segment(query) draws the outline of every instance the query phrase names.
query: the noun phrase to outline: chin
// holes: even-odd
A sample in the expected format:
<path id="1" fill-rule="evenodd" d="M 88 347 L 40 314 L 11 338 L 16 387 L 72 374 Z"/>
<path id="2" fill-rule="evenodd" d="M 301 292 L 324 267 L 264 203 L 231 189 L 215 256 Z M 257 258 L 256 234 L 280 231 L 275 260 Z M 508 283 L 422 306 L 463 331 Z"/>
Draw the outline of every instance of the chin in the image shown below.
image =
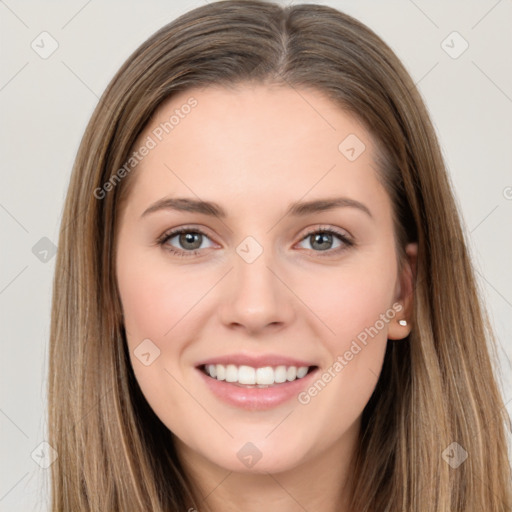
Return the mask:
<path id="1" fill-rule="evenodd" d="M 279 473 L 289 471 L 301 465 L 304 461 L 304 454 L 297 453 L 297 447 L 289 444 L 287 450 L 282 450 L 268 442 L 266 447 L 262 447 L 262 443 L 246 441 L 240 446 L 226 448 L 222 451 L 225 456 L 219 457 L 219 451 L 204 454 L 212 463 L 225 469 L 234 472 L 248 474 L 256 474 Z"/>

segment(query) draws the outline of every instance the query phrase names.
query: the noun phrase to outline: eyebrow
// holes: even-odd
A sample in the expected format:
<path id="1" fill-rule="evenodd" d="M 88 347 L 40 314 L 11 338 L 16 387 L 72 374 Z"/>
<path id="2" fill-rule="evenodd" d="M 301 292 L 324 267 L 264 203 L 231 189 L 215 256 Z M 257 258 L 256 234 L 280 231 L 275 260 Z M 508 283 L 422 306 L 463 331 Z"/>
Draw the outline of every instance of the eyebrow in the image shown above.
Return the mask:
<path id="1" fill-rule="evenodd" d="M 161 210 L 172 210 L 196 213 L 223 218 L 227 218 L 227 213 L 221 206 L 214 202 L 210 201 L 206 201 L 189 198 L 164 198 L 157 201 L 145 210 L 141 216 L 142 217 Z M 284 215 L 301 216 L 305 216 L 310 214 L 323 212 L 342 207 L 349 207 L 358 209 L 366 214 L 371 218 L 373 218 L 372 214 L 368 207 L 362 203 L 353 199 L 342 197 L 336 197 L 302 202 L 298 201 L 291 204 Z"/>

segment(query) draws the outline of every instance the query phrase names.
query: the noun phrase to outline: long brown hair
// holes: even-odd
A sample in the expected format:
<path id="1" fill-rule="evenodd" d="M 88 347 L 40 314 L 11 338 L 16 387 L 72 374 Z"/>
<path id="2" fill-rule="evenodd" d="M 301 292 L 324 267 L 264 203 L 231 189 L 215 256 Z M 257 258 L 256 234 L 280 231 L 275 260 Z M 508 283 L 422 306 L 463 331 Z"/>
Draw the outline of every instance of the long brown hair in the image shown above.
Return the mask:
<path id="1" fill-rule="evenodd" d="M 407 339 L 388 343 L 383 369 L 375 390 L 363 413 L 361 435 L 352 480 L 352 511 L 464 512 L 504 512 L 512 509 L 511 480 L 505 428 L 511 428 L 493 371 L 495 341 L 479 296 L 460 221 L 436 136 L 423 102 L 411 78 L 390 48 L 364 24 L 330 7 L 306 4 L 284 7 L 265 1 L 228 0 L 214 3 L 189 11 L 151 36 L 128 59 L 107 87 L 86 129 L 72 173 L 61 226 L 53 295 L 50 353 L 49 408 L 49 441 L 59 454 L 52 468 L 52 511 L 181 511 L 204 508 L 177 458 L 171 433 L 158 419 L 142 396 L 130 364 L 117 289 L 114 248 L 121 199 L 125 199 L 135 171 L 119 173 L 133 150 L 134 143 L 159 105 L 179 91 L 212 85 L 230 87 L 245 83 L 277 83 L 297 89 L 309 87 L 328 95 L 334 103 L 358 116 L 372 135 L 379 150 L 379 174 L 393 202 L 396 239 L 401 263 L 406 242 L 416 241 L 419 246 L 411 333 Z M 454 453 L 468 456 L 458 467 L 449 463 Z"/>

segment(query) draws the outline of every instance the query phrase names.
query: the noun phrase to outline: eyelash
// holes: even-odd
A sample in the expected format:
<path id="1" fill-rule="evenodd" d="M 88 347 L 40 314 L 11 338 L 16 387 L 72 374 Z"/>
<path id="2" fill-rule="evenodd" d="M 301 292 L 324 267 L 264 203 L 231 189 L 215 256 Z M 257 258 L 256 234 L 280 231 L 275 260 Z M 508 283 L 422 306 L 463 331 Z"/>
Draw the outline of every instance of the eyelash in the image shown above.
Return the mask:
<path id="1" fill-rule="evenodd" d="M 175 256 L 180 257 L 189 257 L 197 255 L 202 249 L 197 249 L 189 251 L 178 250 L 169 245 L 165 246 L 169 240 L 177 235 L 188 233 L 200 234 L 205 237 L 210 238 L 207 234 L 199 228 L 183 227 L 163 234 L 157 241 L 158 245 L 163 247 Z M 314 234 L 330 234 L 336 236 L 344 245 L 344 247 L 340 247 L 333 250 L 319 251 L 315 251 L 319 256 L 324 257 L 331 256 L 354 246 L 355 242 L 346 235 L 332 228 L 317 227 L 307 231 L 300 241 L 301 242 Z"/>

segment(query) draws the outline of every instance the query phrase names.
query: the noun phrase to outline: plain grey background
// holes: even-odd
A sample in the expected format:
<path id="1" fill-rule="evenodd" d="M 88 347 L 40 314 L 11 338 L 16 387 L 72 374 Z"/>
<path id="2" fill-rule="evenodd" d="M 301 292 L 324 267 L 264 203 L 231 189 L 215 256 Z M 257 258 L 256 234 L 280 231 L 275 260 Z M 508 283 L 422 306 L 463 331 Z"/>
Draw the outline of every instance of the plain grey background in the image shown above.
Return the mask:
<path id="1" fill-rule="evenodd" d="M 166 23 L 189 10 L 205 4 L 206 0 L 186 1 L 42 1 L 0 0 L 1 65 L 0 70 L 1 157 L 0 220 L 1 231 L 0 302 L 1 319 L 0 396 L 1 466 L 0 479 L 0 511 L 46 510 L 48 474 L 53 451 L 44 444 L 46 433 L 46 389 L 51 290 L 59 223 L 71 169 L 82 134 L 101 93 L 122 63 L 139 44 Z M 334 6 L 366 23 L 392 47 L 410 72 L 426 102 L 437 131 L 463 217 L 481 289 L 499 341 L 500 376 L 509 414 L 512 410 L 511 362 L 512 358 L 512 271 L 509 259 L 512 252 L 512 33 L 512 0 L 449 1 L 406 0 L 386 1 L 344 1 L 310 2 Z"/>

